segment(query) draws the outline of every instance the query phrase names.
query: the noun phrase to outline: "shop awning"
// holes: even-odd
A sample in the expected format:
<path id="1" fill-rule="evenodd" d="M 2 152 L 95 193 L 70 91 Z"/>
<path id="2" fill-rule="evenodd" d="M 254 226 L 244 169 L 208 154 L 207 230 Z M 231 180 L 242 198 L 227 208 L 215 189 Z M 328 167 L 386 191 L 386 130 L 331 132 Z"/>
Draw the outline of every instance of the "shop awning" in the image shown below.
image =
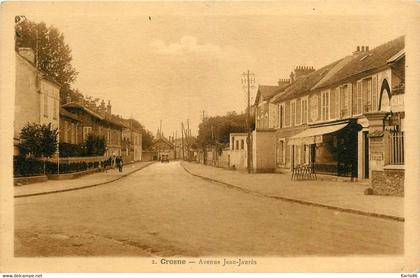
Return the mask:
<path id="1" fill-rule="evenodd" d="M 344 128 L 348 125 L 348 122 L 344 123 L 317 127 L 311 127 L 289 138 L 288 145 L 299 145 L 303 144 L 307 145 L 311 144 L 320 143 L 323 141 L 323 135 L 333 133 L 338 131 Z"/>

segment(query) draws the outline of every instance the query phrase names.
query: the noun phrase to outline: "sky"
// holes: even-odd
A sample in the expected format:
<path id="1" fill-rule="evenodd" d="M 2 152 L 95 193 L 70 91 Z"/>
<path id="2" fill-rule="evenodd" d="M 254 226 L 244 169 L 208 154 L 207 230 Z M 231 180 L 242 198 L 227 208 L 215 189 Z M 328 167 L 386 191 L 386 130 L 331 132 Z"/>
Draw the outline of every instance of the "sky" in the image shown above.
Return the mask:
<path id="1" fill-rule="evenodd" d="M 296 66 L 303 65 L 318 68 L 352 53 L 358 45 L 368 45 L 371 49 L 404 34 L 407 26 L 402 23 L 396 24 L 394 16 L 385 14 L 313 13 L 291 15 L 283 12 L 246 13 L 224 12 L 206 4 L 204 13 L 173 12 L 159 13 L 146 13 L 138 5 L 130 12 L 115 11 L 111 13 L 43 13 L 25 14 L 28 19 L 56 26 L 64 34 L 65 40 L 72 50 L 73 59 L 72 63 L 80 74 L 73 86 L 86 95 L 111 100 L 113 113 L 137 119 L 155 134 L 161 120 L 164 134 L 168 136 L 176 133 L 180 136 L 181 123 L 189 120 L 193 136 L 197 133 L 203 110 L 207 116 L 223 115 L 230 111 L 243 112 L 246 106 L 246 95 L 241 86 L 241 74 L 248 70 L 255 74 L 256 84 L 274 85 L 279 78 L 289 78 L 290 73 Z M 252 93 L 252 101 L 255 95 L 255 88 Z"/>

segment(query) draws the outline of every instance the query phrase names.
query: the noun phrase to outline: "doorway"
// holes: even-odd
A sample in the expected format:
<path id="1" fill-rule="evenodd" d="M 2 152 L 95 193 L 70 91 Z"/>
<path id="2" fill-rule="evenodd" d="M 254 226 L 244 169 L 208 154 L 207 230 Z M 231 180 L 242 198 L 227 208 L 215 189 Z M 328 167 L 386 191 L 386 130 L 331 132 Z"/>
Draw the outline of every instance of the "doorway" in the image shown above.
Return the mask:
<path id="1" fill-rule="evenodd" d="M 364 152 L 363 157 L 364 157 L 363 178 L 368 179 L 369 177 L 369 140 L 368 131 L 363 131 Z"/>

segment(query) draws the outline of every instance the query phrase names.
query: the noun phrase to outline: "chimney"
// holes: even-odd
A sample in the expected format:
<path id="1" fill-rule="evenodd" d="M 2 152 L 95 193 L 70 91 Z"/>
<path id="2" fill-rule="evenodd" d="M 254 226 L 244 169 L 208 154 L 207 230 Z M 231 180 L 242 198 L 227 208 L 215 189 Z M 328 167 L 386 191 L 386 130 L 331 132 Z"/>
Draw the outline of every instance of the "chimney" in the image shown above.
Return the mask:
<path id="1" fill-rule="evenodd" d="M 293 70 L 290 75 L 290 84 L 294 82 L 295 80 L 295 76 Z"/>
<path id="2" fill-rule="evenodd" d="M 110 100 L 108 100 L 108 104 L 106 108 L 106 113 L 110 115 L 111 115 L 111 105 Z"/>
<path id="3" fill-rule="evenodd" d="M 18 48 L 18 53 L 23 57 L 28 60 L 32 63 L 35 64 L 35 55 L 33 50 L 31 49 L 33 48 L 22 47 L 20 48 Z"/>
<path id="4" fill-rule="evenodd" d="M 69 103 L 71 103 L 72 99 L 71 101 L 71 98 L 70 94 L 67 94 L 66 99 L 66 104 Z"/>
<path id="5" fill-rule="evenodd" d="M 278 82 L 277 81 L 279 87 L 282 87 L 287 85 L 290 84 L 290 79 L 279 79 Z"/>
<path id="6" fill-rule="evenodd" d="M 295 69 L 295 79 L 297 79 L 299 78 L 307 75 L 314 71 L 315 71 L 314 67 L 310 66 L 297 66 Z"/>
<path id="7" fill-rule="evenodd" d="M 370 51 L 369 50 L 369 46 L 366 46 L 365 49 L 366 52 Z"/>

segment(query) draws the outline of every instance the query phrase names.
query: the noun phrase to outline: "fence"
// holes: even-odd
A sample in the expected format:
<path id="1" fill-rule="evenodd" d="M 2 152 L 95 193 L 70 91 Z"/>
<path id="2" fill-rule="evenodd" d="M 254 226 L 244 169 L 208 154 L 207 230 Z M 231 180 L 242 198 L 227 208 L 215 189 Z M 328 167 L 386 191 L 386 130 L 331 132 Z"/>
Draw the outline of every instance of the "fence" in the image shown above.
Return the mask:
<path id="1" fill-rule="evenodd" d="M 24 177 L 41 175 L 48 174 L 61 174 L 79 172 L 97 168 L 101 165 L 103 167 L 107 167 L 111 166 L 111 159 L 107 159 L 103 157 L 90 157 L 86 160 L 82 160 L 82 158 L 60 158 L 60 163 L 55 159 L 44 159 L 44 160 L 29 158 L 18 157 L 14 157 L 14 177 Z"/>
<path id="2" fill-rule="evenodd" d="M 399 165 L 403 165 L 404 163 L 404 132 L 402 131 L 391 131 L 390 134 L 390 152 L 389 150 L 390 156 L 390 164 Z"/>

